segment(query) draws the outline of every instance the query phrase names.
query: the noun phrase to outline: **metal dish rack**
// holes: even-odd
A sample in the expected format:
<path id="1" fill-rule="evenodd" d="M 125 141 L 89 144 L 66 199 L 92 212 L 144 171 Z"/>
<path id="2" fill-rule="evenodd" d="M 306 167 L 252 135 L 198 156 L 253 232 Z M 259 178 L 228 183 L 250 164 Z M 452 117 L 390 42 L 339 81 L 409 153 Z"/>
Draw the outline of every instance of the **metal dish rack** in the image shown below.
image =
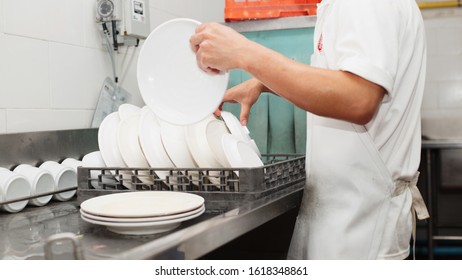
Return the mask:
<path id="1" fill-rule="evenodd" d="M 249 201 L 257 199 L 298 183 L 304 182 L 306 177 L 305 172 L 305 155 L 295 154 L 270 154 L 261 156 L 266 165 L 255 168 L 231 168 L 217 169 L 195 168 L 118 168 L 78 167 L 78 176 L 77 199 L 79 203 L 96 196 L 107 194 L 130 191 L 181 191 L 193 193 L 204 197 L 206 206 L 208 212 L 223 212 L 233 208 L 244 200 Z M 167 175 L 158 176 L 162 173 Z"/>

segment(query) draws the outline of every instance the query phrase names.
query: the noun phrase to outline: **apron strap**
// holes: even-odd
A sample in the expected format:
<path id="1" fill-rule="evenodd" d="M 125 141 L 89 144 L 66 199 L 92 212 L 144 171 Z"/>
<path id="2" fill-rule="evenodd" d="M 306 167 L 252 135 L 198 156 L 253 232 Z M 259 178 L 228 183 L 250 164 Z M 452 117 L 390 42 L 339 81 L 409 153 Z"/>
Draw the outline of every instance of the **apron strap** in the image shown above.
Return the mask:
<path id="1" fill-rule="evenodd" d="M 417 184 L 418 178 L 420 174 L 418 171 L 410 181 L 404 180 L 396 180 L 396 186 L 394 194 L 393 192 L 393 197 L 399 195 L 405 191 L 408 187 L 411 193 L 412 199 L 412 210 L 413 226 L 412 230 L 413 244 L 413 258 L 415 261 L 415 254 L 416 232 L 416 227 L 417 219 L 421 220 L 426 219 L 430 217 L 429 213 L 422 196 L 418 188 L 417 189 Z"/>
<path id="2" fill-rule="evenodd" d="M 418 188 L 417 189 L 417 184 L 418 178 L 420 173 L 418 171 L 411 180 L 396 180 L 396 186 L 394 194 L 393 192 L 393 197 L 397 196 L 401 194 L 408 188 L 410 189 L 412 197 L 412 207 L 416 214 L 418 219 L 421 220 L 429 218 L 430 216 L 422 196 Z"/>

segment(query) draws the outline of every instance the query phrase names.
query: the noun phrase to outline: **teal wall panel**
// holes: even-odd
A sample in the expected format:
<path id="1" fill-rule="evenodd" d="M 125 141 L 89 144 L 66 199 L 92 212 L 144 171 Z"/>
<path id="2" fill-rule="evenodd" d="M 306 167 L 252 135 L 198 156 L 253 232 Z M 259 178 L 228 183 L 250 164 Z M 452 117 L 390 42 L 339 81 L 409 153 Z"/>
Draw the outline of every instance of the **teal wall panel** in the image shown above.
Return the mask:
<path id="1" fill-rule="evenodd" d="M 262 153 L 306 153 L 306 112 L 283 99 L 269 93 L 263 93 L 256 104 L 252 107 L 248 125 L 252 138 L 256 141 L 257 145 Z M 247 32 L 242 34 L 248 38 L 280 53 L 290 58 L 309 65 L 311 55 L 313 52 L 313 28 L 301 28 L 295 29 Z M 230 74 L 229 88 L 249 79 L 252 76 L 241 70 L 232 70 Z M 223 107 L 224 110 L 229 111 L 239 117 L 240 111 L 240 104 L 227 103 Z"/>

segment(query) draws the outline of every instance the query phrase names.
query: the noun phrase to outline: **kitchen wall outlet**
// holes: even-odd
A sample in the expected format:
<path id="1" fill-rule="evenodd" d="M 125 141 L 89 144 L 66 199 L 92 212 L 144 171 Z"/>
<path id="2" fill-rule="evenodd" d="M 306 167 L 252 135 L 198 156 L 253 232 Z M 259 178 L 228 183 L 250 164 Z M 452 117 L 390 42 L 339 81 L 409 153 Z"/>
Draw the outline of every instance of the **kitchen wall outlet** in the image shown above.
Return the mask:
<path id="1" fill-rule="evenodd" d="M 124 30 L 123 35 L 128 36 L 135 37 L 141 39 L 145 39 L 149 35 L 150 31 L 150 21 L 149 4 L 149 0 L 124 0 Z"/>

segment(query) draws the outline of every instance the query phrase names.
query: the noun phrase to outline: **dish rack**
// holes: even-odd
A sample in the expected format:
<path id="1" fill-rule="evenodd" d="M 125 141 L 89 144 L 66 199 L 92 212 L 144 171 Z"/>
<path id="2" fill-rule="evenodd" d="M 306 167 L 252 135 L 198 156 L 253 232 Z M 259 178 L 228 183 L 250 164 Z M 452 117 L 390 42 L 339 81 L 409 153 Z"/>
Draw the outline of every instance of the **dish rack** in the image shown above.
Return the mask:
<path id="1" fill-rule="evenodd" d="M 305 181 L 305 155 L 295 154 L 270 154 L 261 156 L 265 165 L 261 167 L 249 168 L 226 168 L 222 169 L 212 168 L 146 168 L 78 167 L 78 176 L 77 199 L 79 203 L 96 196 L 114 193 L 132 191 L 181 191 L 193 193 L 204 197 L 206 206 L 208 212 L 222 212 L 230 209 L 245 201 L 252 201 L 288 187 Z"/>

